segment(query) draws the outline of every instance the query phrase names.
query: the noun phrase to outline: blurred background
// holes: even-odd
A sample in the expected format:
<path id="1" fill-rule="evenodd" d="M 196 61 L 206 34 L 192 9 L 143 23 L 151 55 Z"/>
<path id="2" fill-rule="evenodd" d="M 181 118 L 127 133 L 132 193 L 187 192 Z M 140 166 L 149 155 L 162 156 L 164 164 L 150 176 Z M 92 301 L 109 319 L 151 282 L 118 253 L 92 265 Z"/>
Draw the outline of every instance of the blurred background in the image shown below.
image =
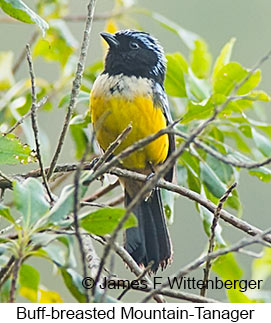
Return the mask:
<path id="1" fill-rule="evenodd" d="M 138 0 L 136 5 L 162 14 L 182 27 L 198 34 L 207 42 L 214 61 L 225 43 L 232 37 L 236 37 L 236 41 L 231 60 L 236 60 L 246 67 L 253 67 L 271 48 L 270 34 L 271 26 L 270 14 L 271 10 L 271 2 L 267 0 L 176 0 L 158 0 L 154 1 Z M 163 272 L 158 272 L 157 276 L 168 276 L 200 255 L 208 241 L 194 203 L 180 196 L 176 201 L 174 225 L 169 226 L 174 248 L 174 263 Z M 238 188 L 243 206 L 243 219 L 248 222 L 260 228 L 267 228 L 271 222 L 270 183 L 260 182 L 257 177 L 248 176 L 245 170 L 241 172 Z M 18 22 L 12 23 L 1 22 L 0 35 L 0 51 L 12 50 L 15 54 L 14 61 L 18 58 L 36 27 Z M 181 51 L 184 55 L 188 55 L 187 49 L 178 37 L 158 24 L 146 15 L 134 14 L 141 28 L 156 36 L 167 52 Z M 57 108 L 57 100 L 53 105 L 53 112 L 40 111 L 38 116 L 40 127 L 46 134 L 50 149 L 46 153 L 48 163 L 54 150 L 63 121 L 65 110 Z M 75 301 L 67 291 L 60 277 L 54 271 L 52 266 L 43 260 L 32 260 L 31 263 L 38 267 L 41 273 L 41 279 L 45 286 L 53 290 L 59 291 L 65 301 Z M 87 61 L 87 66 L 100 59 L 104 55 L 99 33 L 105 29 L 105 20 L 94 21 L 91 36 L 91 41 Z M 58 78 L 59 65 L 52 62 L 46 62 L 38 56 L 34 61 L 36 76 L 52 82 Z M 224 239 L 230 243 L 239 240 L 244 234 L 221 220 L 223 229 Z M 59 162 L 63 163 L 74 161 L 74 144 L 69 136 L 65 143 Z M 271 60 L 268 60 L 261 68 L 263 72 L 262 87 L 267 93 L 271 93 Z M 69 1 L 69 15 L 85 15 L 88 0 Z M 244 278 L 250 278 L 252 258 L 238 253 L 237 258 L 240 262 Z M 80 43 L 85 22 L 67 22 L 73 37 Z M 113 1 L 107 0 L 97 0 L 96 14 L 112 11 Z M 128 277 L 133 278 L 124 267 L 119 258 L 115 255 L 115 266 L 121 277 Z M 3 172 L 12 174 L 29 170 L 33 166 L 4 167 Z M 15 79 L 29 78 L 26 60 L 21 65 Z M 138 292 L 129 292 L 124 300 L 129 302 L 141 300 L 144 296 Z M 225 295 L 223 291 L 209 290 L 207 296 L 225 300 Z M 203 274 L 202 269 L 192 273 L 191 277 L 202 278 Z M 268 121 L 270 121 L 270 102 L 266 107 Z M 25 3 L 34 9 L 34 1 L 25 0 Z M 253 251 L 261 250 L 256 247 L 250 247 Z M 6 16 L 0 11 L 0 19 Z M 97 245 L 97 252 L 102 251 Z M 270 289 L 270 280 L 267 288 Z M 96 187 L 101 185 L 97 182 Z M 87 108 L 83 106 L 81 110 Z"/>

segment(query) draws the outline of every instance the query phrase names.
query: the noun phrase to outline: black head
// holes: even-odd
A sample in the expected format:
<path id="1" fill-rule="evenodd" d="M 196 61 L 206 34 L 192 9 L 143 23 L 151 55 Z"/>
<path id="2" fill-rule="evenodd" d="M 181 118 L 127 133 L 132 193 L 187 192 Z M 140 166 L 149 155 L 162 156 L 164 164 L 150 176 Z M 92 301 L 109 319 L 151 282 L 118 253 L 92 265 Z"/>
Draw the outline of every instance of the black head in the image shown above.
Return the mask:
<path id="1" fill-rule="evenodd" d="M 164 80 L 166 65 L 166 61 L 162 47 L 157 42 L 154 38 L 147 33 L 133 30 L 123 30 L 125 31 L 120 31 L 114 34 L 106 33 L 101 33 L 101 36 L 105 39 L 109 46 L 109 48 L 105 62 L 105 73 L 112 75 L 122 74 L 130 76 L 132 75 L 150 78 L 162 84 Z"/>

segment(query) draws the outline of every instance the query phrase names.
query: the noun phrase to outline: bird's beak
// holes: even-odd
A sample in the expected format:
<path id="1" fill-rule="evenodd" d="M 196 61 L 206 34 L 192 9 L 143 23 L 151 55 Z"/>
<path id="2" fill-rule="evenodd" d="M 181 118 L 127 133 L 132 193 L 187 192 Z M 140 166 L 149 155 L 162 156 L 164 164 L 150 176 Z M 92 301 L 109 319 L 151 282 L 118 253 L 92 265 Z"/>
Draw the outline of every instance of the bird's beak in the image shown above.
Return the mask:
<path id="1" fill-rule="evenodd" d="M 104 32 L 103 32 L 101 33 L 100 34 L 108 44 L 111 48 L 115 48 L 119 46 L 119 41 L 114 37 L 116 36 L 110 33 Z"/>

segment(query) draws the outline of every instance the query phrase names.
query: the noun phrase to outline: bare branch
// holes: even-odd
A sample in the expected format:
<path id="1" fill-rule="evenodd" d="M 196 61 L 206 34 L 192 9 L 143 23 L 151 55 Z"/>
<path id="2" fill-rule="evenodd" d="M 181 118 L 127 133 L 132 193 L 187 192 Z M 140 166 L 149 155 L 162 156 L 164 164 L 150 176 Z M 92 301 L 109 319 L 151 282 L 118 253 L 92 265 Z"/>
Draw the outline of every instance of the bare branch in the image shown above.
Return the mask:
<path id="1" fill-rule="evenodd" d="M 214 251 L 215 243 L 215 233 L 216 227 L 218 223 L 223 205 L 226 201 L 233 190 L 234 189 L 236 188 L 237 184 L 238 183 L 234 183 L 234 184 L 230 186 L 228 190 L 225 193 L 220 199 L 217 207 L 214 213 L 213 221 L 211 227 L 211 232 L 209 240 L 209 246 L 207 254 L 208 255 Z M 207 283 L 208 280 L 211 267 L 211 261 L 212 260 L 208 259 L 205 266 L 204 271 L 203 286 L 200 292 L 200 296 L 205 296 Z"/>
<path id="2" fill-rule="evenodd" d="M 84 35 L 81 47 L 79 60 L 77 66 L 76 74 L 73 83 L 70 100 L 67 110 L 63 127 L 54 156 L 53 156 L 48 173 L 47 174 L 47 179 L 49 180 L 53 173 L 63 145 L 69 125 L 72 115 L 74 108 L 76 104 L 80 89 L 86 58 L 89 43 L 90 33 L 92 25 L 93 18 L 96 0 L 90 0 L 89 2 L 85 28 L 84 31 Z"/>
<path id="3" fill-rule="evenodd" d="M 119 180 L 117 180 L 112 184 L 110 184 L 104 187 L 101 187 L 101 189 L 92 194 L 92 195 L 85 198 L 84 199 L 83 201 L 86 202 L 92 202 L 96 200 L 106 194 L 112 190 L 116 187 L 120 185 Z"/>
<path id="4" fill-rule="evenodd" d="M 43 181 L 45 188 L 52 204 L 54 200 L 51 193 L 47 180 L 44 170 L 41 153 L 38 126 L 36 111 L 37 107 L 36 89 L 35 84 L 35 77 L 34 73 L 33 64 L 30 51 L 30 47 L 27 43 L 26 48 L 26 54 L 29 67 L 29 72 L 31 80 L 32 95 L 30 96 L 32 97 L 31 114 L 32 128 L 33 130 L 36 147 L 37 156 L 39 163 L 40 168 Z"/>
<path id="5" fill-rule="evenodd" d="M 215 204 L 201 196 L 201 195 L 187 188 L 173 184 L 164 180 L 160 179 L 157 184 L 157 186 L 171 191 L 188 198 L 198 203 L 207 209 L 211 212 L 214 213 L 217 207 Z M 263 233 L 260 229 L 250 224 L 245 221 L 238 218 L 232 214 L 223 209 L 222 209 L 220 213 L 221 218 L 235 227 L 243 231 L 252 236 Z M 118 168 L 114 168 L 109 172 L 115 175 L 134 179 L 142 182 L 146 182 L 146 176 L 141 174 L 126 170 Z M 271 235 L 265 235 L 264 240 L 271 243 Z"/>

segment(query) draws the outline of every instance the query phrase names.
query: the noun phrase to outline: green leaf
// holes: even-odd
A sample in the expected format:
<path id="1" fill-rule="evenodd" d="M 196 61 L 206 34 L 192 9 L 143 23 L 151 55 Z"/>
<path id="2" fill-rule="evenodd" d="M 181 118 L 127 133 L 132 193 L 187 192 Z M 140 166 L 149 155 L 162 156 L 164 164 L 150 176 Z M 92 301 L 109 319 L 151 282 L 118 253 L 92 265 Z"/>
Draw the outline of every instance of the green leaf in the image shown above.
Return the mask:
<path id="1" fill-rule="evenodd" d="M 271 155 L 271 144 L 270 139 L 267 138 L 258 132 L 253 128 L 251 128 L 254 141 L 256 145 L 256 146 L 262 154 L 266 157 L 270 157 Z"/>
<path id="2" fill-rule="evenodd" d="M 104 67 L 104 65 L 103 61 L 99 61 L 91 65 L 86 67 L 84 73 L 84 78 L 88 79 L 89 80 L 93 83 L 97 77 L 102 71 Z"/>
<path id="3" fill-rule="evenodd" d="M 254 72 L 254 73 L 250 75 L 247 81 L 237 90 L 237 94 L 239 95 L 243 95 L 247 94 L 256 87 L 257 87 L 261 80 L 261 72 L 259 69 Z M 250 97 L 252 96 L 250 95 L 249 95 Z"/>
<path id="4" fill-rule="evenodd" d="M 86 147 L 89 141 L 90 135 L 87 131 L 88 124 L 90 123 L 90 116 L 88 113 L 85 117 L 81 115 L 78 115 L 73 118 L 70 123 L 70 131 L 76 147 L 76 158 L 80 160 L 82 157 L 86 149 Z"/>
<path id="5" fill-rule="evenodd" d="M 82 285 L 82 276 L 77 273 L 74 269 L 70 268 L 60 268 L 61 272 L 64 282 L 66 286 L 70 292 L 75 298 L 75 299 L 81 303 L 84 303 L 86 300 L 84 292 L 84 289 Z"/>
<path id="6" fill-rule="evenodd" d="M 213 213 L 212 213 L 204 207 L 202 205 L 198 204 L 200 215 L 203 221 L 203 224 L 204 230 L 208 237 L 210 237 L 211 233 L 211 228 L 214 216 L 213 217 Z M 222 228 L 219 223 L 216 225 L 215 234 L 215 239 L 219 246 L 226 246 L 226 244 L 222 236 Z"/>
<path id="7" fill-rule="evenodd" d="M 44 189 L 41 183 L 37 179 L 31 178 L 27 178 L 23 183 L 17 182 L 14 183 L 14 203 L 19 212 L 22 214 L 24 223 L 24 228 L 28 228 L 28 227 L 33 225 L 36 221 L 42 217 L 49 211 L 50 205 L 44 197 L 45 193 Z"/>
<path id="8" fill-rule="evenodd" d="M 268 168 L 264 167 L 259 167 L 261 168 L 254 168 L 250 170 L 249 169 L 249 174 L 253 176 L 257 176 L 261 181 L 266 182 L 270 182 L 271 180 L 271 172 Z"/>
<path id="9" fill-rule="evenodd" d="M 227 186 L 223 183 L 222 182 L 217 175 L 210 167 L 206 162 L 202 161 L 200 163 L 200 176 L 202 181 L 206 186 L 210 193 L 211 192 L 214 197 L 220 198 L 226 191 L 227 190 Z"/>
<path id="10" fill-rule="evenodd" d="M 104 208 L 91 213 L 84 216 L 82 220 L 80 221 L 80 225 L 87 231 L 94 234 L 99 235 L 103 235 L 111 233 L 115 228 L 124 215 L 126 211 L 125 209 L 111 208 Z M 125 223 L 123 227 L 126 228 L 137 226 L 137 219 L 132 213 Z"/>
<path id="11" fill-rule="evenodd" d="M 14 224 L 16 223 L 11 214 L 10 213 L 10 208 L 4 205 L 0 204 L 0 216 L 4 217 L 5 219 Z"/>
<path id="12" fill-rule="evenodd" d="M 257 281 L 260 280 L 266 281 L 271 275 L 271 249 L 266 247 L 265 249 L 264 247 L 264 253 L 263 257 L 259 258 L 254 260 L 252 266 L 252 279 L 257 280 Z"/>
<path id="13" fill-rule="evenodd" d="M 8 52 L 0 52 L 0 91 L 6 90 L 13 86 L 14 84 L 14 78 L 12 72 L 12 63 L 14 54 L 10 51 L 6 51 Z"/>
<path id="14" fill-rule="evenodd" d="M 193 51 L 192 52 L 191 63 L 191 67 L 193 72 L 199 79 L 206 78 L 208 77 L 210 69 L 211 61 L 211 56 L 208 50 L 207 44 L 202 40 L 196 40 L 195 43 L 195 47 Z"/>
<path id="15" fill-rule="evenodd" d="M 77 101 L 77 103 L 81 103 L 82 102 L 88 104 L 89 104 L 90 93 L 85 91 L 80 90 Z M 70 93 L 66 95 L 60 100 L 58 107 L 61 108 L 68 104 L 70 100 L 71 95 Z"/>
<path id="16" fill-rule="evenodd" d="M 14 18 L 20 21 L 30 24 L 36 24 L 41 30 L 44 36 L 46 31 L 49 27 L 46 21 L 45 21 L 27 6 L 23 1 L 19 0 L 0 0 L 0 6 L 5 13 Z"/>
<path id="17" fill-rule="evenodd" d="M 248 73 L 240 64 L 235 62 L 231 62 L 223 66 L 218 72 L 215 77 L 213 81 L 213 89 L 215 93 L 218 93 L 226 95 L 226 96 L 230 94 L 236 85 L 240 82 L 246 77 Z"/>
<path id="18" fill-rule="evenodd" d="M 188 77 L 186 83 L 186 87 L 187 95 L 189 99 L 193 100 L 197 99 L 198 101 L 202 101 L 208 99 L 211 93 L 211 88 L 210 83 L 209 81 L 205 79 L 198 79 L 190 68 L 188 71 Z"/>
<path id="19" fill-rule="evenodd" d="M 53 207 L 50 211 L 49 216 L 49 220 L 51 223 L 58 224 L 62 221 L 72 212 L 74 204 L 74 186 L 72 185 L 68 185 L 63 188 L 63 189 L 59 198 Z M 84 172 L 81 177 L 79 184 L 79 198 L 82 198 L 86 192 L 88 188 L 86 185 L 82 185 L 82 184 L 89 175 L 89 172 Z"/>
<path id="20" fill-rule="evenodd" d="M 216 60 L 214 67 L 212 78 L 213 83 L 218 73 L 222 67 L 230 62 L 231 55 L 232 51 L 232 49 L 236 40 L 235 38 L 231 38 L 231 39 L 223 48 L 220 53 L 220 54 Z"/>
<path id="21" fill-rule="evenodd" d="M 178 35 L 182 40 L 187 47 L 192 51 L 195 47 L 195 41 L 201 38 L 196 34 L 192 32 L 187 30 L 158 13 L 154 12 L 148 12 L 148 14 L 165 28 Z"/>
<path id="22" fill-rule="evenodd" d="M 183 116 L 182 120 L 182 124 L 186 124 L 189 123 L 194 120 L 200 120 L 209 118 L 213 113 L 214 111 L 214 106 L 209 99 L 207 102 L 205 101 L 198 103 L 191 101 L 189 101 L 186 108 L 186 112 Z"/>
<path id="23" fill-rule="evenodd" d="M 174 210 L 175 198 L 176 194 L 174 194 L 174 193 L 164 189 L 161 190 L 162 197 L 165 213 L 167 219 L 169 224 L 173 224 L 174 220 Z"/>
<path id="24" fill-rule="evenodd" d="M 39 285 L 40 277 L 39 272 L 33 267 L 29 265 L 25 264 L 23 264 L 20 268 L 19 275 L 20 291 L 20 295 L 25 297 L 32 302 L 37 302 L 38 289 Z"/>
<path id="25" fill-rule="evenodd" d="M 247 94 L 255 88 L 259 83 L 261 79 L 261 71 L 257 70 L 248 77 L 249 74 L 249 72 L 238 63 L 232 62 L 225 65 L 219 70 L 214 78 L 213 83 L 213 89 L 215 93 L 220 93 L 225 95 L 229 95 L 235 87 L 245 80 L 246 76 L 248 78 L 238 89 L 236 93 L 238 95 L 243 95 Z"/>
<path id="26" fill-rule="evenodd" d="M 233 168 L 233 167 L 220 161 L 214 157 L 208 154 L 206 158 L 206 162 L 209 166 L 223 183 L 230 185 L 232 182 L 234 173 Z"/>
<path id="27" fill-rule="evenodd" d="M 213 271 L 217 273 L 220 276 L 224 282 L 228 280 L 232 282 L 234 282 L 234 280 L 240 280 L 242 277 L 242 270 L 238 264 L 233 254 L 232 253 L 228 253 L 228 254 L 221 256 L 213 263 L 212 267 Z M 226 290 L 228 295 L 229 301 L 235 303 L 245 303 L 249 302 L 250 303 L 251 301 L 245 294 L 238 289 L 235 289 L 231 288 L 233 289 L 228 289 Z"/>
<path id="28" fill-rule="evenodd" d="M 168 94 L 168 95 L 176 97 L 186 97 L 186 91 L 185 86 L 184 73 L 187 73 L 187 64 L 185 60 L 180 53 L 176 53 L 172 54 L 169 54 L 165 57 L 167 57 L 167 69 L 165 81 L 165 88 Z"/>
<path id="29" fill-rule="evenodd" d="M 66 25 L 63 21 L 55 20 L 50 22 L 51 25 L 44 39 L 39 39 L 34 48 L 33 53 L 34 56 L 42 56 L 46 60 L 50 62 L 55 61 L 59 62 L 63 69 L 67 62 L 70 57 L 74 52 L 77 47 L 77 43 L 70 32 Z"/>
<path id="30" fill-rule="evenodd" d="M 0 164 L 9 164 L 14 165 L 19 163 L 26 164 L 34 161 L 34 155 L 28 145 L 23 145 L 17 137 L 13 134 L 8 134 L 6 135 L 0 135 Z"/>

